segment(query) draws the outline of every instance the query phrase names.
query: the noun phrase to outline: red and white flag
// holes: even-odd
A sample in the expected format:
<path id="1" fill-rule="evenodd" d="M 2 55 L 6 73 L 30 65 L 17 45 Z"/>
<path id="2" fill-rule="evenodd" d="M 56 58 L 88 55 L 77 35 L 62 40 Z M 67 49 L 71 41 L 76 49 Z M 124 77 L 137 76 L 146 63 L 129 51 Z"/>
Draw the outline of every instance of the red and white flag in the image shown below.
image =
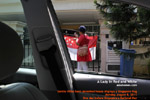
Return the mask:
<path id="1" fill-rule="evenodd" d="M 76 45 L 76 37 L 75 37 L 64 35 L 64 38 L 66 42 L 66 44 L 68 48 L 69 53 L 71 58 L 71 60 L 76 61 L 77 61 L 77 53 L 78 45 Z M 87 39 L 89 39 L 89 44 L 88 45 L 92 59 L 93 60 L 97 59 L 96 58 L 96 48 L 98 36 L 86 36 Z"/>

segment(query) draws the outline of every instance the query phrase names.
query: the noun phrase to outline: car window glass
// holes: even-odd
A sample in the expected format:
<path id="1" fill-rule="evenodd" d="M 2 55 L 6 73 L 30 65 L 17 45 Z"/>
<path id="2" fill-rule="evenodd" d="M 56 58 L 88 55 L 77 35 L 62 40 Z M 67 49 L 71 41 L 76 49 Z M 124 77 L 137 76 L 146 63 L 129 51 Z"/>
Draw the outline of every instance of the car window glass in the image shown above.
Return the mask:
<path id="1" fill-rule="evenodd" d="M 70 55 L 71 61 L 72 59 L 73 66 L 76 72 L 85 72 L 104 73 L 109 75 L 111 74 L 121 76 L 130 77 L 145 78 L 149 78 L 150 69 L 149 65 L 150 61 L 149 54 L 149 16 L 149 10 L 136 5 L 123 3 L 114 2 L 106 0 L 94 0 L 96 1 L 89 0 L 85 2 L 80 2 L 72 0 L 62 1 L 53 0 L 54 7 L 61 25 L 62 31 L 64 35 L 64 39 Z M 78 68 L 78 62 L 82 62 L 77 60 L 77 52 L 79 47 L 76 45 L 75 34 L 79 35 L 79 29 L 81 25 L 86 26 L 86 34 L 91 41 L 96 41 L 96 46 L 89 47 L 90 53 L 92 57 L 92 61 L 82 61 L 86 63 L 87 69 L 85 71 L 84 68 L 85 64 L 80 63 L 80 68 Z M 61 7 L 59 6 L 61 3 Z M 93 37 L 97 36 L 97 38 Z M 64 4 L 67 3 L 67 5 Z"/>
<path id="2" fill-rule="evenodd" d="M 87 61 L 88 70 L 85 72 L 92 72 L 110 74 L 132 77 L 145 78 L 149 78 L 150 72 L 150 62 L 149 51 L 150 51 L 149 20 L 150 17 L 149 10 L 138 6 L 129 4 L 112 2 L 103 2 L 106 0 L 95 0 L 95 2 L 92 0 L 87 0 L 86 2 L 83 0 L 77 1 L 79 0 L 52 0 L 55 10 L 59 20 L 66 45 L 68 49 L 72 63 L 73 68 L 74 67 L 75 71 L 80 72 L 77 68 L 77 51 L 78 47 L 74 46 L 76 41 L 74 39 L 74 33 L 79 34 L 79 27 L 82 25 L 86 27 L 86 32 L 87 38 L 91 41 L 96 41 L 90 44 L 89 50 L 90 48 L 91 57 L 92 61 Z M 17 0 L 0 0 L 0 21 L 1 21 L 11 27 L 17 32 L 21 39 L 24 47 L 24 59 L 21 67 L 26 68 L 35 68 L 33 55 L 32 54 L 32 49 L 30 41 L 29 34 L 21 2 Z M 129 75 L 125 73 L 131 74 Z"/>
<path id="3" fill-rule="evenodd" d="M 24 59 L 21 66 L 19 67 L 26 68 L 34 68 L 35 64 L 34 66 L 34 60 L 33 58 L 31 45 L 30 43 L 28 30 L 24 14 L 22 6 L 20 1 L 18 0 L 0 0 L 0 21 L 6 24 L 12 28 L 17 32 L 20 37 L 20 38 L 22 41 L 22 42 L 24 49 Z"/>

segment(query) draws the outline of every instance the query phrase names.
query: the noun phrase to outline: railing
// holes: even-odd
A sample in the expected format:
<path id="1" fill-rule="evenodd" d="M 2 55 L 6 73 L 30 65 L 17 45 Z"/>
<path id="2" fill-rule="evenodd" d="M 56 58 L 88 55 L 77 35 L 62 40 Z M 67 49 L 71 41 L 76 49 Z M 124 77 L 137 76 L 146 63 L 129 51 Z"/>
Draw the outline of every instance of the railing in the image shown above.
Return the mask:
<path id="1" fill-rule="evenodd" d="M 34 68 L 34 61 L 32 53 L 31 45 L 24 45 L 24 53 L 25 51 L 24 55 L 24 59 L 22 65 L 22 67 L 29 68 Z"/>
<path id="2" fill-rule="evenodd" d="M 24 38 L 27 36 L 23 35 L 21 37 L 20 35 L 24 49 L 24 56 L 23 60 L 22 65 L 21 67 L 26 68 L 34 68 L 35 64 L 34 66 L 34 61 L 32 52 L 32 48 L 30 44 L 30 42 L 28 38 Z"/>
<path id="3" fill-rule="evenodd" d="M 24 50 L 24 61 L 23 59 L 22 66 L 20 67 L 27 68 L 35 68 L 33 55 L 32 54 L 32 48 L 30 44 L 30 42 L 28 38 L 24 38 L 26 37 L 23 35 L 21 37 L 20 35 L 23 44 Z M 97 42 L 96 55 L 96 60 L 89 62 L 88 63 L 88 67 L 89 71 L 93 71 L 100 72 L 100 41 Z M 75 67 L 75 70 L 77 66 L 77 62 L 72 61 L 74 69 Z"/>
<path id="4" fill-rule="evenodd" d="M 93 34 L 97 32 L 88 32 L 87 34 L 90 36 L 98 35 L 97 45 L 96 50 L 96 60 L 90 61 L 92 62 L 87 62 L 88 67 L 88 71 L 91 71 L 100 72 L 101 68 L 100 70 L 101 59 L 100 61 L 101 57 L 101 53 L 100 46 L 100 41 L 99 37 L 100 37 L 99 33 L 95 34 Z M 77 61 L 72 61 L 72 64 L 75 70 L 77 69 Z M 74 36 L 73 32 L 72 34 L 64 34 L 70 36 Z M 93 53 L 94 53 L 94 52 L 93 51 Z"/>

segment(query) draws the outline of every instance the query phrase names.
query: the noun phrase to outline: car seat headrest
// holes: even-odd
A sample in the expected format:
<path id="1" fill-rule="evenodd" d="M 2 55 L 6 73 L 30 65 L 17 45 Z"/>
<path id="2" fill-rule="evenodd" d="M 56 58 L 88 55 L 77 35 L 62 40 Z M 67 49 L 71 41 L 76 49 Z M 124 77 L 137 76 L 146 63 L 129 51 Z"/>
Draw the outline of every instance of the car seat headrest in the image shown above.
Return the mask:
<path id="1" fill-rule="evenodd" d="M 20 37 L 18 35 L 13 29 L 1 22 L 0 23 L 0 80 L 1 80 L 11 75 L 16 72 L 21 65 L 23 58 L 23 47 Z"/>

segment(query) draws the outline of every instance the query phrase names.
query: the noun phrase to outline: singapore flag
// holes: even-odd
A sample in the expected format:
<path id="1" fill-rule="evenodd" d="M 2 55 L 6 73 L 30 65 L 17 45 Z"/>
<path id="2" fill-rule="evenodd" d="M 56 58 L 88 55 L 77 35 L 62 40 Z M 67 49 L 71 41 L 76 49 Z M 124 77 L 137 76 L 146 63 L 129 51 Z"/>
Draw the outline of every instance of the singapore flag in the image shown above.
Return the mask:
<path id="1" fill-rule="evenodd" d="M 70 56 L 71 60 L 73 61 L 77 61 L 77 53 L 78 45 L 76 45 L 76 37 L 75 37 L 64 35 L 64 40 L 65 38 L 66 43 Z M 85 37 L 89 39 L 89 44 L 88 45 L 92 59 L 93 60 L 97 59 L 96 58 L 96 47 L 98 36 L 87 36 Z"/>

